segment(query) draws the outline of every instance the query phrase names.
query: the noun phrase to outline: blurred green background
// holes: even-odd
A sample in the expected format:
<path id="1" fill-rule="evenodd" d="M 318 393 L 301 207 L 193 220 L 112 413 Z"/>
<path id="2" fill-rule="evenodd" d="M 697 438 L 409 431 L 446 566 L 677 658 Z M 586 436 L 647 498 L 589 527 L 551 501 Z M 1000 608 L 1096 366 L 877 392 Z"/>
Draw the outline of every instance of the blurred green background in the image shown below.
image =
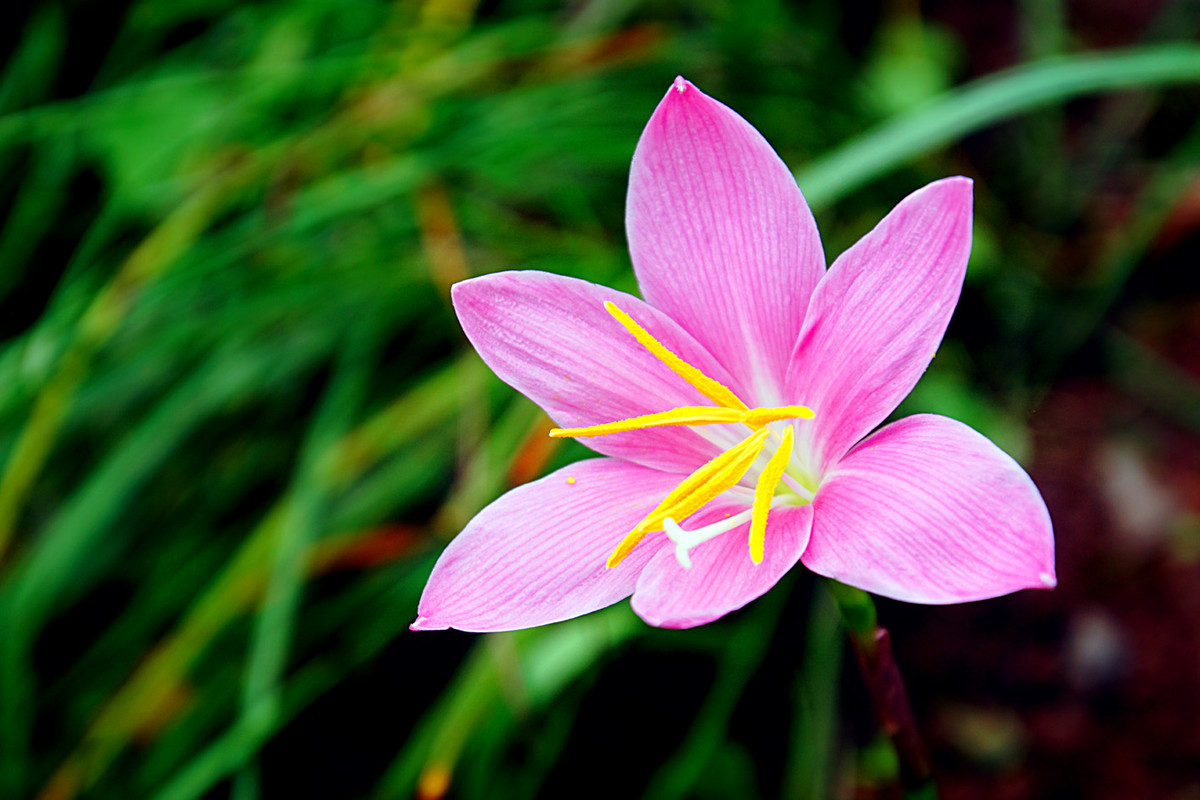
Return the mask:
<path id="1" fill-rule="evenodd" d="M 963 173 L 976 179 L 975 246 L 963 300 L 933 367 L 900 412 L 937 411 L 968 421 L 1023 461 L 1043 490 L 1057 527 L 1060 589 L 952 608 L 880 603 L 946 798 L 1200 797 L 1200 48 L 1200 3 L 1185 0 L 785 1 L 777 0 L 406 1 L 50 0 L 6 7 L 0 53 L 0 798 L 504 798 L 513 797 L 800 798 L 893 796 L 894 757 L 878 736 L 829 598 L 802 570 L 743 611 L 692 632 L 649 630 L 623 604 L 577 621 L 515 634 L 408 633 L 420 590 L 438 552 L 473 513 L 506 489 L 588 452 L 549 441 L 541 412 L 491 377 L 465 343 L 447 301 L 452 282 L 494 270 L 533 267 L 632 289 L 621 219 L 629 160 L 641 128 L 677 73 L 749 118 L 791 165 L 814 207 L 831 258 L 868 229 L 900 198 L 933 178 Z"/>

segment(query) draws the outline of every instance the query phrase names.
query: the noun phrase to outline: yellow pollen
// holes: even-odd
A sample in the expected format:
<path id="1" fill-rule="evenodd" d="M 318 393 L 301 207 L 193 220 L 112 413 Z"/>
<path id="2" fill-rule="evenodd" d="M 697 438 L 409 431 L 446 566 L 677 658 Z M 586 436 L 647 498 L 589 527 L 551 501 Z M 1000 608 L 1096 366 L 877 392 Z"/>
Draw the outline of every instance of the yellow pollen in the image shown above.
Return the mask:
<path id="1" fill-rule="evenodd" d="M 748 410 L 748 406 L 729 389 L 686 362 L 663 345 L 629 316 L 610 301 L 606 301 L 604 305 L 606 310 L 624 327 L 628 330 L 643 347 L 706 397 L 721 406 L 742 411 Z"/>
<path id="2" fill-rule="evenodd" d="M 745 413 L 732 409 L 713 407 L 681 407 L 669 411 L 645 415 L 588 427 L 563 429 L 557 428 L 550 430 L 551 438 L 580 437 L 593 437 L 628 431 L 661 426 L 685 426 L 718 423 L 737 423 Z"/>
<path id="3" fill-rule="evenodd" d="M 701 508 L 722 493 L 737 484 L 761 453 L 769 436 L 769 431 L 763 428 L 729 450 L 715 457 L 686 478 L 652 511 L 636 525 L 617 547 L 606 563 L 609 568 L 618 565 L 649 532 L 660 528 L 666 518 L 683 519 Z"/>
<path id="4" fill-rule="evenodd" d="M 759 564 L 763 561 L 765 549 L 765 535 L 768 514 L 775 489 L 787 466 L 793 449 L 794 434 L 792 428 L 788 427 L 784 432 L 781 445 L 771 457 L 756 483 L 752 508 L 752 517 L 749 538 L 750 555 L 755 564 Z"/>

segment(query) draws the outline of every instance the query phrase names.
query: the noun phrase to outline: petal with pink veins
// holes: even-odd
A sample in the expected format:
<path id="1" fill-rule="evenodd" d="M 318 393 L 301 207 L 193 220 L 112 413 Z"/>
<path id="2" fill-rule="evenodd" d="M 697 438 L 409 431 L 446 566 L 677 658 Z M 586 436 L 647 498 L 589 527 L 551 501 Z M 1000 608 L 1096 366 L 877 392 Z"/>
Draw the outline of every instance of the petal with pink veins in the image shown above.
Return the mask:
<path id="1" fill-rule="evenodd" d="M 632 602 L 633 610 L 650 625 L 668 628 L 687 628 L 705 624 L 741 607 L 768 591 L 799 559 L 808 541 L 812 517 L 812 506 L 774 508 L 768 517 L 764 561 L 757 565 L 751 560 L 748 544 L 749 522 L 700 544 L 689 552 L 693 565 L 687 570 L 678 563 L 674 546 L 669 542 L 660 547 L 639 578 Z M 738 505 L 716 502 L 687 520 L 684 526 L 690 530 L 746 510 L 748 504 Z"/>
<path id="2" fill-rule="evenodd" d="M 612 301 L 673 352 L 714 379 L 729 385 L 731 376 L 692 337 L 662 313 L 633 296 L 581 280 L 535 271 L 497 273 L 457 283 L 452 290 L 453 304 L 466 335 L 487 365 L 503 380 L 542 407 L 558 425 L 567 428 L 584 427 L 662 411 L 679 406 L 712 406 L 709 400 L 650 353 L 604 308 L 604 301 Z M 713 425 L 702 427 L 659 427 L 580 440 L 599 453 L 671 472 L 689 473 L 745 436 L 736 426 Z"/>
<path id="3" fill-rule="evenodd" d="M 813 421 L 797 427 L 797 449 L 810 455 L 809 467 L 819 476 L 866 434 L 882 422 L 911 390 L 932 359 L 943 336 L 959 296 L 971 246 L 972 182 L 959 176 L 934 182 L 906 197 L 876 227 L 837 259 L 813 294 L 787 375 L 787 401 L 809 406 L 817 413 Z"/>
<path id="4" fill-rule="evenodd" d="M 924 414 L 905 418 L 883 428 L 852 450 L 825 479 L 815 497 L 812 535 L 802 560 L 813 571 L 879 595 L 915 603 L 946 604 L 990 598 L 1027 588 L 1050 588 L 1056 585 L 1052 526 L 1045 504 L 1028 475 L 1013 459 L 972 428 L 947 417 Z"/>
<path id="5" fill-rule="evenodd" d="M 763 137 L 746 120 L 679 77 L 646 125 L 633 157 L 625 218 L 632 259 L 642 294 L 649 303 L 669 314 L 713 353 L 752 397 L 751 405 L 777 405 L 782 399 L 783 377 L 812 292 L 824 272 L 824 258 L 816 225 L 794 177 Z"/>
<path id="6" fill-rule="evenodd" d="M 678 476 L 601 457 L 576 463 L 508 492 L 481 511 L 445 549 L 435 566 L 420 600 L 414 631 L 453 628 L 473 632 L 506 631 L 537 626 L 572 618 L 615 603 L 633 592 L 639 573 L 666 539 L 661 533 L 649 535 L 618 567 L 607 568 L 605 562 L 620 541 L 678 482 Z"/>

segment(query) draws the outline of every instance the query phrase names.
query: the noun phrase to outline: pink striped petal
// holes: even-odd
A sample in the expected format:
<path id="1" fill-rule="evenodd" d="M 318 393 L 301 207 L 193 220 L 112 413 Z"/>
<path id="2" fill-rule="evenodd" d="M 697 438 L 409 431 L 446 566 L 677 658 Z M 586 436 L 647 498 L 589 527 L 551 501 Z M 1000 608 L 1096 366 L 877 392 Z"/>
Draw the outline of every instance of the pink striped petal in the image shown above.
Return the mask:
<path id="1" fill-rule="evenodd" d="M 937 181 L 906 197 L 878 226 L 837 259 L 815 291 L 788 372 L 788 401 L 806 404 L 816 410 L 815 420 L 797 427 L 797 450 L 809 453 L 809 467 L 819 476 L 891 413 L 914 386 L 937 350 L 959 296 L 971 245 L 972 181 L 959 177 Z"/>
<path id="2" fill-rule="evenodd" d="M 941 604 L 991 598 L 1025 588 L 1050 588 L 1056 584 L 1052 527 L 1046 507 L 1031 479 L 1014 460 L 973 429 L 953 419 L 936 415 L 915 415 L 887 426 L 861 443 L 840 462 L 817 490 L 811 539 L 802 560 L 813 571 L 876 594 L 910 602 Z"/>
<path id="3" fill-rule="evenodd" d="M 645 350 L 604 308 L 604 301 L 614 302 L 676 354 L 715 379 L 729 385 L 730 377 L 704 348 L 665 315 L 630 295 L 584 281 L 540 272 L 501 272 L 458 283 L 452 290 L 453 304 L 465 333 L 485 362 L 499 377 L 543 408 L 562 427 L 583 427 L 666 410 L 680 406 L 710 406 L 714 404 Z M 723 450 L 713 440 L 727 447 L 739 441 L 745 434 L 717 425 L 700 428 L 668 427 L 648 429 L 580 440 L 597 452 L 671 472 L 690 472 Z"/>
<path id="4" fill-rule="evenodd" d="M 615 603 L 632 593 L 641 570 L 665 540 L 661 533 L 648 536 L 623 562 L 609 570 L 604 562 L 630 529 L 678 484 L 677 476 L 611 459 L 600 458 L 578 462 L 537 481 L 513 489 L 482 510 L 446 548 L 434 568 L 421 598 L 414 630 L 455 629 L 477 632 L 515 630 L 569 619 Z"/>
<path id="5" fill-rule="evenodd" d="M 690 82 L 678 77 L 645 128 L 634 154 L 627 200 L 626 225 L 634 267 L 644 299 L 675 319 L 726 366 L 757 405 L 777 405 L 782 399 L 783 379 L 811 295 L 824 270 L 824 258 L 814 219 L 791 173 L 763 137 L 737 113 L 695 88 Z"/>
<path id="6" fill-rule="evenodd" d="M 660 547 L 638 580 L 632 603 L 633 610 L 650 625 L 668 628 L 686 628 L 705 624 L 741 607 L 768 591 L 799 559 L 808 541 L 812 517 L 812 506 L 778 508 L 771 511 L 766 532 L 765 555 L 762 563 L 756 564 L 751 560 L 748 547 L 749 523 L 698 545 L 690 551 L 692 566 L 687 570 L 678 563 L 674 546 L 668 541 Z M 746 510 L 746 506 L 716 502 L 684 522 L 684 528 L 693 529 Z"/>

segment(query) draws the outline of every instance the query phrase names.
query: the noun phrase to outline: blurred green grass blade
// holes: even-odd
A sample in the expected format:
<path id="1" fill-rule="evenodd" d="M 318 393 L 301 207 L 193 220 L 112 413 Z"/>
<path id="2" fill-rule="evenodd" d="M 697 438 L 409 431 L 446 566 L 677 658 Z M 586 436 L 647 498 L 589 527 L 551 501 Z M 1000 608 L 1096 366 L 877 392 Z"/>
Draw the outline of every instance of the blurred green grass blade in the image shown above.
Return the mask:
<path id="1" fill-rule="evenodd" d="M 269 737 L 322 694 L 338 685 L 347 672 L 374 656 L 398 635 L 407 635 L 407 620 L 432 565 L 432 559 L 416 558 L 394 570 L 373 577 L 370 583 L 386 587 L 381 590 L 363 592 L 365 606 L 350 610 L 341 624 L 351 630 L 351 639 L 361 646 L 331 660 L 316 658 L 299 669 L 285 684 L 280 708 L 271 725 L 263 730 L 237 723 L 210 741 L 208 746 L 183 749 L 178 755 L 186 756 L 195 753 L 183 766 L 173 771 L 169 779 L 151 796 L 156 800 L 194 800 L 203 796 L 241 764 L 247 756 L 257 752 Z"/>
<path id="2" fill-rule="evenodd" d="M 1162 45 L 1091 54 L 1072 55 L 1024 65 L 986 77 L 951 92 L 943 98 L 893 120 L 816 160 L 797 173 L 797 180 L 813 208 L 827 207 L 868 182 L 918 157 L 997 122 L 1049 104 L 1057 103 L 1085 94 L 1179 83 L 1200 82 L 1200 45 Z"/>
<path id="3" fill-rule="evenodd" d="M 290 236 L 301 236 L 337 218 L 365 213 L 386 203 L 392 202 L 414 189 L 430 174 L 432 166 L 427 158 L 406 154 L 366 168 L 344 171 L 330 176 L 297 193 L 293 200 L 293 208 L 288 221 Z"/>
<path id="4" fill-rule="evenodd" d="M 105 204 L 88 226 L 68 262 L 59 286 L 50 299 L 47 307 L 28 331 L 3 344 L 0 354 L 0 415 L 27 413 L 23 405 L 44 386 L 65 350 L 69 347 L 75 325 L 100 289 L 100 278 L 83 274 L 98 258 L 99 251 L 110 242 L 119 226 L 122 209 L 118 203 L 110 201 Z"/>
<path id="5" fill-rule="evenodd" d="M 486 505 L 510 487 L 509 472 L 519 452 L 520 445 L 532 435 L 536 435 L 545 415 L 535 404 L 522 396 L 515 396 L 477 446 L 463 454 L 461 472 L 435 522 L 435 526 L 440 532 L 455 533 L 460 530 Z"/>
<path id="6" fill-rule="evenodd" d="M 17 194 L 16 199 L 0 233 L 0 301 L 4 298 L 23 275 L 23 270 L 35 249 L 55 221 L 68 196 L 67 185 L 75 165 L 75 155 L 71 147 L 62 143 L 41 148 L 32 154 L 28 174 Z"/>
<path id="7" fill-rule="evenodd" d="M 727 635 L 720 659 L 715 682 L 697 713 L 683 741 L 678 748 L 650 779 L 644 796 L 650 800 L 681 800 L 691 795 L 697 783 L 703 779 L 705 771 L 715 760 L 727 738 L 729 723 L 739 700 L 765 658 L 771 638 L 796 577 L 792 574 L 784 578 L 765 596 L 756 601 L 746 617 L 740 619 Z"/>
<path id="8" fill-rule="evenodd" d="M 3 77 L 0 81 L 0 113 L 6 113 L 41 100 L 53 82 L 66 45 L 65 19 L 61 7 L 55 4 L 38 6 L 20 37 L 18 50 L 10 57 Z"/>
<path id="9" fill-rule="evenodd" d="M 791 800 L 823 800 L 832 794 L 831 772 L 835 762 L 835 750 L 838 722 L 838 687 L 844 647 L 840 617 L 832 598 L 819 581 L 814 584 L 802 665 L 796 677 L 792 697 L 794 712 L 790 749 L 791 753 L 785 773 L 782 796 Z"/>
<path id="10" fill-rule="evenodd" d="M 366 65 L 361 54 L 316 57 L 301 63 L 287 64 L 254 64 L 232 69 L 164 69 L 164 74 L 139 81 L 131 81 L 96 90 L 76 98 L 56 101 L 0 115 L 0 151 L 22 142 L 75 134 L 114 119 L 132 104 L 137 104 L 145 98 L 159 96 L 168 97 L 226 88 L 231 103 L 252 104 L 261 101 L 261 94 L 275 91 L 282 81 L 302 92 L 306 87 L 324 94 L 330 87 L 352 83 L 354 77 L 362 73 Z"/>
<path id="11" fill-rule="evenodd" d="M 512 649 L 513 662 L 482 641 L 454 682 L 460 689 L 442 694 L 437 707 L 431 712 L 393 767 L 394 791 L 385 784 L 378 791 L 379 797 L 410 797 L 424 766 L 433 763 L 451 770 L 483 717 L 515 703 L 536 710 L 544 707 L 600 657 L 633 636 L 642 627 L 626 606 L 618 606 L 553 627 L 488 637 L 504 639 L 500 651 Z M 405 629 L 406 611 L 411 609 L 432 563 L 426 563 L 396 584 L 393 601 L 374 614 L 354 613 L 351 617 L 358 628 L 384 626 L 377 634 L 354 637 L 364 645 L 346 662 L 335 666 L 317 661 L 305 666 L 287 684 L 282 709 L 264 729 L 238 722 L 179 770 L 154 796 L 154 800 L 194 800 L 202 796 L 259 749 L 275 731 L 312 700 L 338 683 L 344 672 L 370 656 Z M 520 697 L 511 696 L 515 687 Z"/>
<path id="12" fill-rule="evenodd" d="M 13 535 L 20 511 L 52 448 L 75 393 L 86 376 L 95 353 L 116 331 L 138 291 L 172 265 L 203 231 L 240 176 L 230 172 L 203 185 L 160 224 L 130 255 L 105 289 L 98 293 L 78 321 L 75 333 L 56 370 L 36 398 L 30 415 L 6 461 L 0 479 L 0 559 L 4 555 Z"/>
<path id="13" fill-rule="evenodd" d="M 59 769 L 59 779 L 69 784 L 94 782 L 185 679 L 193 664 L 233 619 L 241 615 L 263 590 L 268 562 L 289 512 L 290 496 L 284 496 L 251 533 L 225 568 L 172 631 L 152 652 L 126 684 L 100 710 L 80 747 Z M 466 403 L 472 402 L 486 377 L 473 353 L 440 368 L 327 448 L 314 462 L 313 471 L 326 482 L 330 491 L 345 492 L 353 482 L 385 460 L 445 427 Z M 392 461 L 404 467 L 395 480 L 381 482 L 379 506 L 394 509 L 417 500 L 425 486 L 406 477 L 414 457 L 407 455 Z M 366 510 L 354 505 L 352 513 L 344 509 L 328 521 L 333 530 L 343 530 L 342 523 L 352 518 L 358 528 L 379 519 L 376 508 Z M 447 441 L 430 450 L 442 457 L 452 450 L 452 429 Z M 420 469 L 417 474 L 439 477 L 438 470 Z"/>
<path id="14" fill-rule="evenodd" d="M 347 335 L 348 339 L 331 383 L 320 405 L 303 448 L 280 533 L 276 542 L 263 602 L 256 621 L 245 675 L 239 724 L 258 730 L 270 730 L 276 727 L 281 699 L 279 682 L 284 669 L 299 610 L 300 598 L 306 574 L 306 557 L 309 546 L 315 540 L 324 521 L 331 487 L 320 471 L 323 456 L 348 430 L 353 416 L 362 399 L 371 368 L 377 322 L 372 319 L 360 320 Z M 258 796 L 256 779 L 239 777 L 237 795 L 247 800 Z"/>
<path id="15" fill-rule="evenodd" d="M 402 800 L 419 794 L 418 787 L 423 781 L 435 784 L 450 780 L 473 735 L 486 717 L 506 706 L 517 705 L 517 711 L 542 709 L 605 653 L 611 651 L 644 629 L 626 604 L 621 604 L 553 626 L 501 634 L 488 634 L 480 640 L 452 682 L 411 735 L 374 792 L 373 800 Z"/>
<path id="16" fill-rule="evenodd" d="M 177 449 L 183 440 L 205 418 L 241 394 L 256 387 L 265 374 L 279 367 L 278 356 L 242 354 L 238 360 L 219 360 L 195 372 L 126 437 L 72 497 L 5 577 L 0 594 L 0 616 L 5 634 L 0 644 L 0 788 L 16 797 L 23 783 L 36 683 L 28 660 L 34 640 L 55 603 L 60 603 L 82 588 L 81 577 L 87 573 L 90 553 L 146 479 Z"/>
<path id="17" fill-rule="evenodd" d="M 1146 258 L 1158 235 L 1173 213 L 1188 202 L 1186 198 L 1200 178 L 1200 125 L 1195 125 L 1168 156 L 1163 158 L 1143 185 L 1130 218 L 1117 235 L 1109 236 L 1103 250 L 1095 257 L 1094 278 L 1048 311 L 1044 322 L 1040 347 L 1042 372 L 1034 377 L 1037 383 L 1048 383 L 1066 359 L 1085 345 L 1102 327 L 1111 309 L 1121 300 L 1122 292 Z"/>
<path id="18" fill-rule="evenodd" d="M 167 786 L 152 796 L 153 800 L 190 800 L 201 797 L 212 787 L 259 749 L 272 732 L 271 728 L 263 724 L 242 720 L 193 759 Z M 270 720 L 277 720 L 277 714 L 271 714 Z"/>

